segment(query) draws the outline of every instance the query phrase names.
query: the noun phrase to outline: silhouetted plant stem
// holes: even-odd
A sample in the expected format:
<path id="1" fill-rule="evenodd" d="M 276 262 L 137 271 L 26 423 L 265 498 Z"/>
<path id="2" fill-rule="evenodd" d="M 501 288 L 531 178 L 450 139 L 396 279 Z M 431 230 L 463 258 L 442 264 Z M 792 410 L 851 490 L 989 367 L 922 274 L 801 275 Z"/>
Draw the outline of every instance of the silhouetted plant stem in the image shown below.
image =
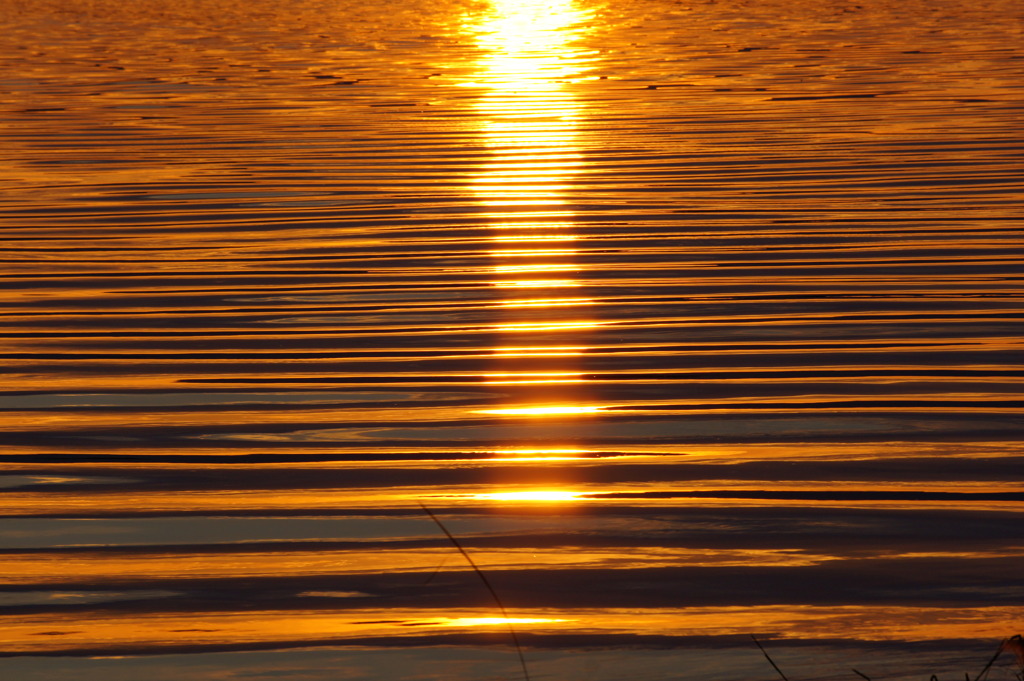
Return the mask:
<path id="1" fill-rule="evenodd" d="M 1015 637 L 1005 639 L 1002 641 L 992 657 L 981 671 L 975 678 L 974 681 L 979 681 L 984 677 L 1003 651 L 1011 647 L 1013 640 L 1020 641 L 1020 635 L 1016 635 Z"/>
<path id="2" fill-rule="evenodd" d="M 425 513 L 434 521 L 465 559 L 486 587 L 500 611 L 505 621 L 518 656 L 522 669 L 524 680 L 531 681 L 524 655 L 516 632 L 509 619 L 506 609 L 496 591 L 484 573 L 456 538 L 437 517 L 434 513 L 429 510 L 422 502 L 418 502 Z"/>
<path id="3" fill-rule="evenodd" d="M 764 656 L 784 681 L 789 681 L 785 674 L 781 670 L 772 659 L 762 645 L 752 633 L 751 637 Z"/>

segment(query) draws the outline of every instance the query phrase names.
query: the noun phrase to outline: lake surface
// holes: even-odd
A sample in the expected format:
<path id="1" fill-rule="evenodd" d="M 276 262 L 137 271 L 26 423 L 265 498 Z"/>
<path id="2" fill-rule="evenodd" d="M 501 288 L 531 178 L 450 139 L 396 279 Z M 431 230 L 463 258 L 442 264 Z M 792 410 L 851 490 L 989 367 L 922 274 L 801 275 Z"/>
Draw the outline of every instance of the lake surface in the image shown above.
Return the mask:
<path id="1" fill-rule="evenodd" d="M 535 681 L 768 681 L 777 675 L 750 637 L 754 635 L 790 679 L 957 679 L 978 674 L 1003 638 L 1024 631 L 1024 402 L 1021 387 L 1024 9 L 1010 0 L 791 1 L 401 0 L 379 5 L 351 0 L 7 0 L 0 9 L 0 199 L 5 231 L 0 532 L 0 671 L 15 681 L 511 680 L 524 678 L 510 626 Z M 490 581 L 503 609 L 427 510 L 435 515 Z M 1015 678 L 1009 653 L 993 666 L 990 681 Z"/>

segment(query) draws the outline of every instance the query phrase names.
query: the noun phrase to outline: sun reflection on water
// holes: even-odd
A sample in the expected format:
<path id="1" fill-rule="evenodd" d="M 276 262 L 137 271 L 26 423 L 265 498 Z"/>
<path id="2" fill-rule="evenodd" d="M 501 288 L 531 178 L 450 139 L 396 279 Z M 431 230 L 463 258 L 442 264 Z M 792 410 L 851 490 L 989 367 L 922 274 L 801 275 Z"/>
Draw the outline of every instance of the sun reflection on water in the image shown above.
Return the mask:
<path id="1" fill-rule="evenodd" d="M 502 242 L 551 242 L 572 241 L 577 239 L 577 236 L 572 234 L 532 234 L 526 235 L 513 234 L 509 235 L 499 235 L 491 237 L 491 241 Z"/>
<path id="2" fill-rule="evenodd" d="M 527 491 L 488 493 L 474 495 L 474 498 L 482 500 L 507 501 L 525 501 L 548 502 L 573 501 L 578 499 L 581 493 L 562 490 L 531 490 Z"/>
<path id="3" fill-rule="evenodd" d="M 492 269 L 496 274 L 537 272 L 548 271 L 569 271 L 579 269 L 579 265 L 569 262 L 561 263 L 535 263 L 516 265 L 496 265 Z M 492 254 L 496 257 L 502 257 L 506 256 L 507 251 L 493 251 Z M 531 254 L 535 257 L 543 257 L 544 251 L 538 251 Z M 567 251 L 564 256 L 571 255 L 575 255 L 576 251 Z M 524 251 L 516 251 L 520 256 L 524 255 Z"/>
<path id="4" fill-rule="evenodd" d="M 576 45 L 589 16 L 571 0 L 493 0 L 486 16 L 465 28 L 484 52 L 468 85 L 482 90 L 475 104 L 480 137 L 490 153 L 470 177 L 468 188 L 491 225 L 492 285 L 500 296 L 491 309 L 495 317 L 492 370 L 480 375 L 484 384 L 504 387 L 503 403 L 471 412 L 501 419 L 538 418 L 550 431 L 547 438 L 553 447 L 522 448 L 512 439 L 493 456 L 538 462 L 576 457 L 581 451 L 572 447 L 585 417 L 599 412 L 579 390 L 588 380 L 578 365 L 588 349 L 583 335 L 601 325 L 587 313 L 597 301 L 581 293 L 586 284 L 576 274 L 587 269 L 578 250 L 572 191 L 584 164 L 579 128 L 584 114 L 571 85 L 587 73 L 589 54 Z M 478 497 L 495 501 L 566 501 L 576 498 L 571 492 L 545 490 L 496 493 Z"/>
<path id="5" fill-rule="evenodd" d="M 551 406 L 539 406 L 480 410 L 475 413 L 506 415 L 515 416 L 543 416 L 562 415 L 591 414 L 601 411 L 601 406 L 569 405 L 553 405 Z"/>
<path id="6" fill-rule="evenodd" d="M 581 374 L 568 372 L 556 373 L 521 373 L 495 374 L 485 376 L 484 383 L 490 385 L 529 385 L 579 383 L 583 382 L 584 378 Z M 507 409 L 501 410 L 484 410 L 476 413 L 504 414 L 517 413 L 523 410 Z M 528 409 L 532 411 L 551 409 L 543 407 L 532 407 Z M 572 413 L 570 410 L 557 413 Z M 565 407 L 565 409 L 574 409 L 577 407 Z M 556 413 L 548 411 L 547 413 Z"/>
<path id="7" fill-rule="evenodd" d="M 496 327 L 500 330 L 508 332 L 534 332 L 563 331 L 594 328 L 602 325 L 598 322 L 595 322 L 582 320 L 574 321 L 551 323 L 543 323 L 539 322 L 527 323 L 519 323 L 501 324 Z"/>
<path id="8" fill-rule="evenodd" d="M 540 280 L 495 281 L 493 285 L 498 288 L 555 288 L 578 287 L 583 285 L 576 280 L 554 279 L 543 279 Z"/>
<path id="9" fill-rule="evenodd" d="M 550 461 L 570 461 L 584 458 L 593 451 L 589 450 L 576 448 L 511 448 L 507 449 L 498 449 L 491 452 L 494 456 L 493 461 L 524 463 Z"/>
<path id="10" fill-rule="evenodd" d="M 505 626 L 511 625 L 559 623 L 570 621 L 566 619 L 511 617 L 507 618 L 501 617 L 463 617 L 459 618 L 447 618 L 426 622 L 424 624 L 435 626 L 466 627 L 477 627 L 497 625 Z"/>
<path id="11" fill-rule="evenodd" d="M 519 347 L 511 347 L 506 347 L 496 348 L 492 354 L 496 357 L 536 357 L 540 356 L 551 357 L 558 357 L 577 356 L 582 354 L 587 348 L 576 346 L 547 346 L 531 347 L 527 346 Z"/>

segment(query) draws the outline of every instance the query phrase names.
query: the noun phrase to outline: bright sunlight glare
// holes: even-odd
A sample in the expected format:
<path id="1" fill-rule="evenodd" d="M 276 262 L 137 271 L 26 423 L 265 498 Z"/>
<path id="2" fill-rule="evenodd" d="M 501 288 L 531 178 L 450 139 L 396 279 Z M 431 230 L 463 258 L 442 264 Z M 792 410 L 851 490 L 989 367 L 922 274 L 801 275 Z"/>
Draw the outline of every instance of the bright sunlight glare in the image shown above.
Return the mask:
<path id="1" fill-rule="evenodd" d="M 550 406 L 543 406 L 512 408 L 480 410 L 473 413 L 504 415 L 514 415 L 537 416 L 585 414 L 590 414 L 600 412 L 603 407 L 597 406 L 571 405 L 554 405 Z"/>
<path id="2" fill-rule="evenodd" d="M 560 490 L 533 490 L 531 491 L 493 493 L 488 493 L 473 495 L 475 499 L 501 501 L 535 501 L 539 502 L 570 501 L 576 500 L 583 493 Z"/>
<path id="3" fill-rule="evenodd" d="M 463 618 L 445 618 L 442 620 L 429 622 L 430 625 L 439 626 L 467 627 L 501 625 L 504 626 L 511 624 L 519 625 L 524 624 L 557 623 L 571 621 L 563 619 L 537 618 L 517 618 L 513 617 L 509 618 L 499 617 L 478 617 L 476 618 L 467 617 Z"/>

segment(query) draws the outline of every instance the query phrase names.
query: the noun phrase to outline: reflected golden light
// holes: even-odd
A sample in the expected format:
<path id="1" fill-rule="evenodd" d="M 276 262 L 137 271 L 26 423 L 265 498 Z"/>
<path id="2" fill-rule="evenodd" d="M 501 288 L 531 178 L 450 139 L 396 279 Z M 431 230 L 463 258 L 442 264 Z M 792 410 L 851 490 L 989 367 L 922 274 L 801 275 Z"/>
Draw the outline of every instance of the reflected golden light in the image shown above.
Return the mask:
<path id="1" fill-rule="evenodd" d="M 499 357 L 540 357 L 563 356 L 577 356 L 582 354 L 587 348 L 583 347 L 565 346 L 549 346 L 527 347 L 507 347 L 495 348 L 492 356 Z"/>
<path id="2" fill-rule="evenodd" d="M 579 298 L 549 298 L 547 299 L 532 299 L 504 301 L 499 304 L 503 307 L 551 307 L 570 306 L 589 305 L 594 303 L 593 299 Z"/>
<path id="3" fill-rule="evenodd" d="M 528 385 L 580 383 L 585 380 L 581 374 L 575 373 L 547 374 L 527 373 L 511 373 L 501 375 L 502 377 L 485 379 L 483 383 L 493 385 Z M 477 412 L 475 413 L 496 413 L 495 412 Z"/>
<path id="4" fill-rule="evenodd" d="M 505 219 L 529 217 L 534 218 L 538 220 L 534 226 L 536 228 L 546 228 L 550 226 L 550 218 L 562 218 L 574 216 L 574 212 L 567 210 L 532 210 L 530 211 L 497 211 L 481 213 L 481 216 L 491 219 Z M 513 205 L 521 205 L 513 202 L 505 203 L 491 203 L 482 199 L 479 203 L 486 206 Z M 543 205 L 557 205 L 558 201 L 551 199 L 546 199 Z M 540 221 L 541 217 L 545 220 Z"/>
<path id="5" fill-rule="evenodd" d="M 592 414 L 600 411 L 604 408 L 600 406 L 566 405 L 555 405 L 553 406 L 544 406 L 480 410 L 473 412 L 484 414 L 541 416 L 558 415 L 585 414 Z"/>
<path id="6" fill-rule="evenodd" d="M 551 288 L 578 287 L 582 285 L 580 282 L 573 280 L 559 280 L 552 279 L 548 280 L 535 280 L 503 281 L 493 282 L 493 286 L 500 288 Z"/>
<path id="7" fill-rule="evenodd" d="M 486 493 L 473 495 L 474 499 L 501 501 L 535 501 L 540 502 L 563 501 L 572 501 L 577 499 L 581 493 L 577 493 L 561 490 L 534 490 L 532 491 L 509 492 L 495 493 Z"/>
<path id="8" fill-rule="evenodd" d="M 494 230 L 571 230 L 575 227 L 574 223 L 570 222 L 549 221 L 539 222 L 515 222 L 495 222 L 489 227 Z M 576 237 L 569 231 L 562 232 L 552 232 L 574 238 Z M 500 234 L 490 237 L 494 240 L 501 240 Z"/>
<path id="9" fill-rule="evenodd" d="M 569 45 L 586 21 L 588 14 L 574 7 L 574 0 L 492 0 L 490 12 L 480 21 L 465 27 L 484 52 L 472 81 L 462 85 L 487 88 L 475 105 L 480 118 L 481 133 L 493 154 L 473 180 L 473 189 L 483 206 L 556 206 L 564 204 L 564 183 L 574 175 L 582 157 L 575 149 L 579 108 L 574 96 L 564 88 L 567 81 L 581 77 L 588 54 Z M 544 223 L 537 225 L 550 228 L 553 224 Z M 523 217 L 511 212 L 507 217 Z M 549 217 L 563 213 L 548 213 Z"/>
<path id="10" fill-rule="evenodd" d="M 492 254 L 498 257 L 543 257 L 575 255 L 577 251 L 570 249 L 530 249 L 528 250 L 509 250 L 497 251 Z"/>
<path id="11" fill-rule="evenodd" d="M 568 152 L 558 148 L 545 149 L 543 154 L 539 154 L 533 149 L 525 149 L 513 147 L 494 153 L 491 158 L 490 165 L 496 166 L 497 174 L 503 174 L 520 169 L 531 171 L 538 168 L 546 168 L 557 169 L 562 175 L 566 159 L 575 161 L 577 157 L 576 153 Z M 518 118 L 522 117 L 522 112 L 516 112 L 512 107 L 502 106 L 502 113 L 519 113 Z M 560 125 L 566 119 L 555 119 L 561 121 L 555 125 Z M 563 106 L 565 102 L 560 102 L 559 107 Z M 550 120 L 550 116 L 546 115 L 543 117 Z M 535 125 L 538 130 L 545 129 Z M 532 171 L 525 174 L 533 175 Z M 521 137 L 517 135 L 517 140 Z"/>
<path id="12" fill-rule="evenodd" d="M 559 263 L 555 264 L 537 263 L 526 265 L 507 265 L 495 266 L 492 268 L 494 272 L 499 273 L 538 272 L 545 271 L 563 271 L 580 269 L 580 267 L 571 263 Z"/>
<path id="13" fill-rule="evenodd" d="M 494 450 L 490 453 L 497 455 L 494 461 L 526 462 L 541 461 L 562 461 L 578 459 L 584 455 L 592 453 L 592 450 L 569 448 L 545 448 L 541 449 L 508 449 Z"/>
<path id="14" fill-rule="evenodd" d="M 434 573 L 440 561 L 451 556 L 451 548 L 445 545 L 415 548 L 374 547 L 275 551 L 271 561 L 265 551 L 240 544 L 224 551 L 206 552 L 179 545 L 174 553 L 139 546 L 133 551 L 111 554 L 102 545 L 77 547 L 73 554 L 62 555 L 23 549 L 5 554 L 5 586 L 36 588 L 44 586 L 73 588 L 76 583 L 103 581 L 116 574 L 126 588 L 148 588 L 154 581 L 177 580 L 184 584 L 193 580 L 243 580 L 268 578 L 322 578 L 397 573 Z M 495 546 L 475 556 L 475 561 L 485 568 L 545 572 L 560 570 L 574 571 L 586 567 L 630 570 L 678 566 L 733 567 L 755 567 L 810 566 L 851 559 L 845 548 L 839 546 L 817 550 L 780 547 L 759 549 L 720 547 L 589 545 L 585 541 L 569 550 L 563 544 L 508 547 Z M 545 488 L 538 489 L 506 488 L 501 492 L 490 492 L 483 486 L 456 493 L 436 495 L 437 489 L 419 491 L 415 498 L 437 501 L 448 506 L 479 506 L 481 501 L 567 502 L 607 507 L 607 502 L 591 497 L 585 489 Z M 937 553 L 939 559 L 963 562 L 965 569 L 975 560 L 1020 561 L 1024 552 L 1019 546 L 980 551 Z M 920 561 L 917 554 L 893 554 L 884 548 L 865 552 L 857 560 L 884 562 L 895 560 Z M 363 591 L 301 591 L 302 598 L 367 598 Z"/>
<path id="15" fill-rule="evenodd" d="M 470 188 L 493 226 L 493 286 L 503 292 L 493 309 L 510 311 L 493 329 L 504 338 L 493 351 L 497 371 L 480 377 L 485 384 L 507 386 L 512 405 L 533 405 L 480 410 L 471 413 L 510 417 L 558 418 L 592 414 L 601 408 L 578 403 L 573 385 L 586 383 L 588 377 L 567 361 L 555 368 L 542 358 L 582 356 L 586 345 L 542 346 L 543 339 L 523 343 L 521 334 L 569 334 L 576 343 L 578 333 L 602 326 L 565 309 L 596 305 L 596 299 L 578 296 L 559 296 L 553 289 L 580 288 L 583 284 L 570 276 L 585 267 L 577 263 L 578 249 L 552 246 L 576 240 L 573 208 L 568 197 L 584 160 L 577 141 L 582 108 L 569 84 L 584 77 L 587 54 L 572 45 L 586 25 L 587 13 L 576 8 L 574 0 L 491 0 L 491 9 L 479 24 L 465 27 L 483 51 L 472 83 L 485 90 L 475 104 L 480 134 L 490 153 L 472 178 Z M 501 450 L 495 454 L 535 460 L 570 458 L 580 451 L 561 447 L 557 449 Z M 499 500 L 563 501 L 574 498 L 571 492 L 535 491 L 478 497 Z M 550 426 L 558 429 L 559 445 L 570 443 L 573 436 L 555 421 Z M 530 318 L 533 310 L 547 312 Z M 546 289 L 540 296 L 533 290 Z"/>
<path id="16" fill-rule="evenodd" d="M 598 322 L 578 321 L 573 322 L 555 323 L 525 323 L 501 324 L 496 326 L 497 329 L 509 332 L 527 332 L 550 331 L 556 331 L 593 328 L 602 325 Z"/>
<path id="17" fill-rule="evenodd" d="M 568 28 L 579 19 L 570 0 L 539 2 L 528 0 L 495 0 L 492 16 L 482 25 L 478 43 L 489 52 L 480 62 L 480 84 L 491 89 L 477 103 L 484 138 L 494 153 L 481 172 L 472 180 L 481 205 L 492 207 L 554 207 L 566 204 L 564 193 L 581 162 L 581 155 L 573 150 L 577 134 L 578 106 L 561 81 L 580 69 L 579 56 L 567 50 Z M 547 213 L 548 218 L 567 213 L 560 211 Z"/>
<path id="18" fill-rule="evenodd" d="M 424 622 L 424 624 L 438 626 L 470 627 L 500 625 L 504 626 L 512 625 L 567 622 L 572 620 L 564 619 L 538 618 L 494 617 L 463 617 L 461 618 L 442 618 L 439 620 Z"/>
<path id="19" fill-rule="evenodd" d="M 534 62 L 517 55 L 522 53 L 545 52 L 562 47 L 565 40 L 563 33 L 568 27 L 585 19 L 584 13 L 573 8 L 573 3 L 562 0 L 499 0 L 494 3 L 491 18 L 482 25 L 478 42 L 495 53 L 489 58 L 502 67 L 498 70 L 508 73 L 521 73 L 525 79 L 533 75 Z M 556 63 L 547 65 L 545 76 L 570 74 Z"/>
<path id="20" fill-rule="evenodd" d="M 4 625 L 5 652 L 42 655 L 87 649 L 116 653 L 126 642 L 132 649 L 162 652 L 177 647 L 216 644 L 229 645 L 302 640 L 316 642 L 364 641 L 369 638 L 419 636 L 423 626 L 502 626 L 528 624 L 533 631 L 614 635 L 745 636 L 751 631 L 785 631 L 787 640 L 826 641 L 831 632 L 842 631 L 845 638 L 862 641 L 934 641 L 962 639 L 990 639 L 997 642 L 1006 636 L 1007 623 L 1020 621 L 1022 609 L 1014 606 L 974 607 L 923 607 L 876 605 L 856 606 L 814 606 L 783 604 L 677 608 L 594 608 L 544 609 L 530 617 L 495 617 L 482 609 L 447 609 L 443 617 L 428 609 L 390 609 L 382 621 L 380 609 L 232 610 L 205 613 L 147 612 L 47 612 L 15 618 Z"/>
<path id="21" fill-rule="evenodd" d="M 495 168 L 493 162 L 487 176 L 474 179 L 480 185 L 495 184 L 502 184 L 509 180 L 525 179 L 529 180 L 544 179 L 551 177 L 563 177 L 569 174 L 564 164 L 564 160 L 558 163 L 551 161 L 552 156 L 544 156 L 544 162 L 531 159 L 530 163 L 504 163 Z M 576 158 L 573 156 L 565 155 L 557 158 Z"/>
<path id="22" fill-rule="evenodd" d="M 525 235 L 500 235 L 492 237 L 492 241 L 503 242 L 533 242 L 556 241 L 572 241 L 577 239 L 577 236 L 572 234 L 527 234 Z"/>
<path id="23" fill-rule="evenodd" d="M 481 201 L 481 205 L 494 206 L 529 206 L 538 205 L 549 206 L 557 195 L 553 192 L 548 194 L 548 186 L 542 191 L 534 187 L 516 187 L 512 185 L 502 185 L 502 189 L 499 195 L 502 200 L 490 199 Z M 515 214 L 491 214 L 506 217 Z"/>

